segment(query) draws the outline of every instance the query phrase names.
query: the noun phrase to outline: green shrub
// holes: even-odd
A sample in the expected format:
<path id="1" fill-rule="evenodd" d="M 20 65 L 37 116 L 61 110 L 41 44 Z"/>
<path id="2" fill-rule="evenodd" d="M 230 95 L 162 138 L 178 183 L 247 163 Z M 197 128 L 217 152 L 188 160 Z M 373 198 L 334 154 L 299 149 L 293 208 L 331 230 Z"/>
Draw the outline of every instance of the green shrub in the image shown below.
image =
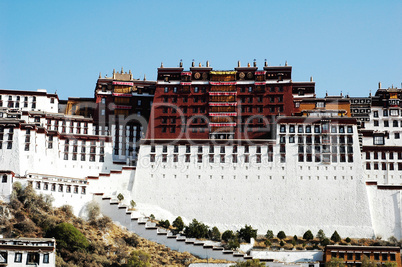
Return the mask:
<path id="1" fill-rule="evenodd" d="M 228 240 L 228 242 L 226 246 L 225 246 L 227 249 L 234 250 L 240 247 L 240 243 L 238 238 L 236 237 L 231 238 L 233 239 Z"/>
<path id="2" fill-rule="evenodd" d="M 200 222 L 199 223 L 196 219 L 192 219 L 194 220 L 186 227 L 185 226 L 184 234 L 186 237 L 193 238 L 208 238 L 208 226 Z"/>
<path id="3" fill-rule="evenodd" d="M 211 231 L 210 229 L 208 234 L 210 239 L 214 241 L 220 241 L 221 239 L 221 234 L 218 228 L 216 226 L 212 228 L 212 229 Z"/>
<path id="4" fill-rule="evenodd" d="M 179 232 L 183 231 L 184 227 L 185 226 L 181 217 L 179 215 L 173 222 L 172 226 L 175 227 L 178 232 Z"/>
<path id="5" fill-rule="evenodd" d="M 273 231 L 272 230 L 268 230 L 265 236 L 266 238 L 271 239 L 274 237 Z"/>
<path id="6" fill-rule="evenodd" d="M 253 238 L 255 239 L 257 235 L 257 229 L 253 229 L 251 226 L 245 225 L 245 227 L 240 229 L 238 232 L 238 234 L 239 238 L 249 243 L 250 243 L 251 238 Z"/>
<path id="7" fill-rule="evenodd" d="M 58 249 L 65 249 L 71 251 L 86 250 L 89 244 L 85 236 L 76 228 L 72 224 L 68 223 L 61 223 L 56 225 L 53 230 L 49 232 L 49 237 L 54 237 L 56 240 Z"/>
<path id="8" fill-rule="evenodd" d="M 117 199 L 120 201 L 124 200 L 124 198 L 123 194 L 119 193 L 117 196 Z"/>
<path id="9" fill-rule="evenodd" d="M 316 237 L 320 240 L 321 243 L 326 237 L 326 236 L 323 230 L 321 228 L 317 233 Z"/>
<path id="10" fill-rule="evenodd" d="M 265 266 L 265 264 L 260 262 L 258 259 L 252 259 L 254 260 L 250 260 L 239 262 L 237 262 L 236 264 L 229 266 L 232 267 L 261 267 Z"/>
<path id="11" fill-rule="evenodd" d="M 339 242 L 341 241 L 341 237 L 340 236 L 337 232 L 338 231 L 334 231 L 334 232 L 331 237 L 331 240 L 335 242 Z"/>
<path id="12" fill-rule="evenodd" d="M 326 246 L 330 244 L 330 240 L 327 238 L 325 238 L 322 242 L 321 240 L 321 245 Z"/>
<path id="13" fill-rule="evenodd" d="M 222 240 L 225 240 L 223 241 L 227 242 L 234 237 L 234 235 L 233 231 L 229 230 L 227 230 L 222 234 L 222 238 L 221 236 Z"/>
<path id="14" fill-rule="evenodd" d="M 130 203 L 131 208 L 134 209 L 136 206 L 136 202 L 133 200 L 131 200 Z"/>
<path id="15" fill-rule="evenodd" d="M 303 240 L 304 239 L 308 241 L 313 239 L 314 237 L 311 231 L 309 230 L 305 232 L 303 236 Z"/>
<path id="16" fill-rule="evenodd" d="M 279 231 L 277 235 L 277 236 L 279 239 L 283 239 L 286 238 L 286 235 L 284 231 Z"/>
<path id="17" fill-rule="evenodd" d="M 170 227 L 170 223 L 169 220 L 162 220 L 158 222 L 157 225 L 157 226 L 162 227 L 168 229 Z"/>
<path id="18" fill-rule="evenodd" d="M 128 259 L 127 266 L 134 267 L 146 267 L 150 266 L 149 259 L 150 259 L 150 255 L 142 251 L 138 250 L 131 251 L 130 258 Z"/>

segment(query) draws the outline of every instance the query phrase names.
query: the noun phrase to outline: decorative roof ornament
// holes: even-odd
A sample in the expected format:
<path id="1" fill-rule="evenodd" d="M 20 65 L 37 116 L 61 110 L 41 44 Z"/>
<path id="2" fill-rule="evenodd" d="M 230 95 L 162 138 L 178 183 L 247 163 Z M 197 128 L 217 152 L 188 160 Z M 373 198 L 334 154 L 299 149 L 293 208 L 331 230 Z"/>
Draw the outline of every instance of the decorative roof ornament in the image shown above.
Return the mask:
<path id="1" fill-rule="evenodd" d="M 101 73 L 100 71 L 99 76 L 98 78 L 101 79 L 102 78 Z"/>
<path id="2" fill-rule="evenodd" d="M 381 89 L 381 85 L 382 86 L 380 81 L 378 84 L 378 89 Z"/>
<path id="3" fill-rule="evenodd" d="M 193 58 L 192 63 L 192 67 L 195 67 L 195 63 Z"/>
<path id="4" fill-rule="evenodd" d="M 247 67 L 251 67 L 250 63 L 248 61 Z"/>
<path id="5" fill-rule="evenodd" d="M 254 59 L 253 62 L 253 66 L 256 67 L 257 67 L 256 59 Z"/>
<path id="6" fill-rule="evenodd" d="M 180 61 L 179 65 L 182 69 L 183 66 L 183 63 L 181 58 Z"/>
<path id="7" fill-rule="evenodd" d="M 268 67 L 267 59 L 265 59 L 264 62 L 264 66 L 267 67 Z"/>
<path id="8" fill-rule="evenodd" d="M 161 66 L 159 67 L 163 68 L 164 66 L 163 67 L 163 62 L 161 62 Z"/>
<path id="9" fill-rule="evenodd" d="M 199 62 L 199 67 L 202 67 L 201 62 Z"/>
<path id="10" fill-rule="evenodd" d="M 209 61 L 207 59 L 206 63 L 206 67 L 210 67 Z"/>
<path id="11" fill-rule="evenodd" d="M 144 74 L 144 76 L 143 80 L 146 81 L 146 74 Z"/>
<path id="12" fill-rule="evenodd" d="M 121 67 L 121 74 L 125 73 L 123 71 L 123 67 Z"/>
<path id="13" fill-rule="evenodd" d="M 241 63 L 239 59 L 238 63 L 238 67 L 241 67 Z"/>
<path id="14" fill-rule="evenodd" d="M 288 63 L 286 59 L 285 64 L 285 66 L 288 66 Z"/>
<path id="15" fill-rule="evenodd" d="M 313 82 L 313 76 L 310 77 L 310 82 Z"/>

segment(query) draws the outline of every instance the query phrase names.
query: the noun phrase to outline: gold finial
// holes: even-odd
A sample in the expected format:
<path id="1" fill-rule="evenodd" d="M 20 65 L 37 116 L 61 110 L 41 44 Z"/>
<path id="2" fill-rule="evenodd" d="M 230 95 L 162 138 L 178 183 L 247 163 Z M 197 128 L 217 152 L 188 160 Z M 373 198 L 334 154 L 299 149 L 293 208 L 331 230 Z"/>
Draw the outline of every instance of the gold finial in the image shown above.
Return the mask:
<path id="1" fill-rule="evenodd" d="M 199 67 L 202 67 L 201 63 L 199 61 Z"/>
<path id="2" fill-rule="evenodd" d="M 143 80 L 146 81 L 146 75 L 144 73 L 144 77 Z"/>
<path id="3" fill-rule="evenodd" d="M 250 63 L 248 61 L 247 67 L 251 67 Z"/>
<path id="4" fill-rule="evenodd" d="M 161 66 L 159 67 L 163 68 L 164 66 L 163 67 L 163 62 L 161 62 Z"/>
<path id="5" fill-rule="evenodd" d="M 238 67 L 241 67 L 241 63 L 239 59 L 238 63 Z"/>
<path id="6" fill-rule="evenodd" d="M 102 78 L 101 75 L 101 71 L 99 74 L 99 77 L 97 78 L 101 79 Z"/>
<path id="7" fill-rule="evenodd" d="M 210 67 L 209 61 L 206 62 L 206 67 Z"/>
<path id="8" fill-rule="evenodd" d="M 310 82 L 313 82 L 313 76 L 310 77 Z"/>

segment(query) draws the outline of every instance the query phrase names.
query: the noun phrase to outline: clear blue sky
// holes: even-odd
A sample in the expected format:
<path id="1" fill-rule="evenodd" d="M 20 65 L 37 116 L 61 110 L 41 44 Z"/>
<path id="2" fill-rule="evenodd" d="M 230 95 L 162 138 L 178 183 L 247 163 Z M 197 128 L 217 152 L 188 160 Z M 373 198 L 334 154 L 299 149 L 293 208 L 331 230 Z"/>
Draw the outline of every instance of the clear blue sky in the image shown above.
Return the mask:
<path id="1" fill-rule="evenodd" d="M 113 69 L 132 69 L 135 78 L 142 78 L 145 73 L 148 79 L 156 79 L 157 68 L 162 61 L 165 67 L 176 67 L 182 58 L 186 70 L 190 67 L 192 59 L 203 64 L 208 60 L 214 69 L 234 69 L 239 59 L 243 65 L 256 59 L 258 66 L 262 67 L 265 58 L 270 65 L 284 65 L 286 59 L 293 68 L 293 81 L 305 81 L 314 76 L 318 96 L 323 96 L 327 90 L 329 94 L 348 93 L 355 96 L 367 96 L 370 90 L 375 91 L 380 80 L 385 88 L 392 85 L 401 87 L 402 77 L 402 0 L 386 1 L 229 1 L 134 1 L 2 1 L 0 3 L 0 89 L 34 90 L 44 88 L 51 92 L 57 91 L 62 100 L 70 96 L 92 97 L 99 73 L 111 75 Z"/>

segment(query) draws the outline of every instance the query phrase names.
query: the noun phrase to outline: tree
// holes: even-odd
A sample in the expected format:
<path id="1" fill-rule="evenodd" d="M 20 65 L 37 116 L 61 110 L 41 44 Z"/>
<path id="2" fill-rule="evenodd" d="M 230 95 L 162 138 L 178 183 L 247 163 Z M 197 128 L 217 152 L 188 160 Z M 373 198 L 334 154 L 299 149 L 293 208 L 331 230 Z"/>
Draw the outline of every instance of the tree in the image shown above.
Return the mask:
<path id="1" fill-rule="evenodd" d="M 283 247 L 285 243 L 284 242 L 282 239 L 280 242 L 280 246 Z"/>
<path id="2" fill-rule="evenodd" d="M 100 215 L 100 209 L 99 205 L 95 201 L 91 201 L 87 206 L 88 215 L 88 219 L 91 221 L 95 221 Z"/>
<path id="3" fill-rule="evenodd" d="M 362 263 L 361 266 L 364 267 L 376 267 L 377 265 L 378 264 L 374 261 L 371 261 L 367 256 L 363 255 Z"/>
<path id="4" fill-rule="evenodd" d="M 117 199 L 121 202 L 123 199 L 124 201 L 124 196 L 120 193 L 117 195 Z"/>
<path id="5" fill-rule="evenodd" d="M 338 258 L 331 258 L 331 260 L 325 263 L 325 267 L 346 267 L 346 266 L 343 260 Z"/>
<path id="6" fill-rule="evenodd" d="M 311 231 L 309 230 L 305 232 L 303 236 L 303 240 L 304 239 L 308 241 L 313 239 L 314 237 Z"/>
<path id="7" fill-rule="evenodd" d="M 212 229 L 211 231 L 210 229 L 208 234 L 210 239 L 214 241 L 220 241 L 221 239 L 221 234 L 218 228 L 216 226 L 212 228 Z"/>
<path id="8" fill-rule="evenodd" d="M 234 235 L 233 231 L 229 230 L 226 230 L 222 235 L 222 241 L 223 239 L 226 243 L 227 242 L 234 237 Z"/>
<path id="9" fill-rule="evenodd" d="M 283 239 L 286 238 L 286 235 L 284 231 L 279 231 L 277 235 L 277 236 L 279 239 Z"/>
<path id="10" fill-rule="evenodd" d="M 352 242 L 350 241 L 352 240 L 348 237 L 344 240 L 348 243 Z"/>
<path id="11" fill-rule="evenodd" d="M 332 235 L 331 238 L 331 240 L 335 242 L 339 242 L 341 241 L 341 237 L 340 236 L 337 232 L 336 230 Z"/>
<path id="12" fill-rule="evenodd" d="M 239 238 L 244 240 L 249 243 L 250 243 L 251 238 L 253 238 L 255 239 L 257 235 L 257 229 L 253 229 L 251 226 L 245 225 L 245 227 L 240 229 L 238 232 L 238 234 Z"/>
<path id="13" fill-rule="evenodd" d="M 157 225 L 160 227 L 162 227 L 168 229 L 170 227 L 170 223 L 169 220 L 160 220 Z"/>
<path id="14" fill-rule="evenodd" d="M 55 237 L 57 244 L 57 249 L 64 249 L 72 251 L 83 250 L 85 251 L 89 245 L 89 243 L 85 236 L 76 228 L 72 224 L 68 223 L 61 223 L 56 225 L 54 229 L 49 233 L 49 237 Z"/>
<path id="15" fill-rule="evenodd" d="M 173 222 L 172 226 L 175 227 L 177 232 L 179 232 L 183 231 L 184 227 L 185 226 L 181 217 L 179 215 Z"/>
<path id="16" fill-rule="evenodd" d="M 293 240 L 296 241 L 298 240 L 298 237 L 295 235 L 294 234 Z"/>
<path id="17" fill-rule="evenodd" d="M 320 240 L 321 243 L 326 237 L 326 236 L 323 230 L 321 228 L 317 233 L 316 237 Z"/>
<path id="18" fill-rule="evenodd" d="M 250 260 L 239 262 L 237 262 L 236 264 L 229 266 L 232 267 L 261 267 L 265 266 L 265 264 L 260 262 L 258 259 L 252 259 L 254 260 Z"/>
<path id="19" fill-rule="evenodd" d="M 186 228 L 185 226 L 184 234 L 186 237 L 193 238 L 207 238 L 208 236 L 208 229 L 209 227 L 203 223 L 199 222 L 195 219 L 193 219 L 193 220 Z"/>
<path id="20" fill-rule="evenodd" d="M 321 245 L 326 246 L 330 244 L 330 240 L 327 238 L 325 238 L 321 243 Z"/>
<path id="21" fill-rule="evenodd" d="M 130 203 L 131 208 L 134 209 L 136 206 L 136 202 L 133 200 L 131 200 Z"/>
<path id="22" fill-rule="evenodd" d="M 229 240 L 226 246 L 227 250 L 228 249 L 234 250 L 240 247 L 240 245 L 238 237 L 235 236 Z"/>
<path id="23" fill-rule="evenodd" d="M 127 266 L 134 267 L 146 267 L 151 266 L 149 262 L 150 256 L 150 255 L 142 251 L 138 250 L 135 250 L 131 252 L 130 257 L 127 262 Z"/>
<path id="24" fill-rule="evenodd" d="M 267 239 L 272 239 L 274 237 L 273 232 L 272 230 L 268 230 L 265 236 Z"/>

